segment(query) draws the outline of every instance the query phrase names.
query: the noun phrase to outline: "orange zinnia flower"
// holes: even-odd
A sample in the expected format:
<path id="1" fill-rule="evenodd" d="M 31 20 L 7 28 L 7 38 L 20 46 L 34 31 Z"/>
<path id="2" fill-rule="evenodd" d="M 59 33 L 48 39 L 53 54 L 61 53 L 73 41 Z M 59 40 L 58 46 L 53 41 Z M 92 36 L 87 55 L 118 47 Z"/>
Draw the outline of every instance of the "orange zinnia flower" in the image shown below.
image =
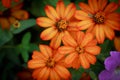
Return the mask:
<path id="1" fill-rule="evenodd" d="M 12 8 L 6 10 L 2 12 L 0 12 L 0 24 L 3 30 L 4 29 L 9 29 L 11 24 L 13 24 L 14 27 L 19 27 L 19 20 L 24 20 L 28 19 L 29 15 L 27 11 L 21 9 L 23 5 L 23 3 L 21 3 L 17 5 Z M 18 24 L 18 25 L 17 26 L 17 24 Z"/>
<path id="2" fill-rule="evenodd" d="M 97 44 L 96 38 L 95 40 L 94 37 L 91 33 L 88 33 L 84 34 L 83 32 L 75 32 L 74 34 L 76 35 L 72 35 L 75 37 L 70 37 L 72 36 L 68 34 L 63 37 L 63 40 L 64 46 L 60 47 L 58 50 L 60 54 L 62 54 L 66 55 L 65 62 L 68 66 L 68 67 L 72 67 L 77 69 L 81 66 L 80 65 L 82 65 L 82 67 L 86 69 L 90 67 L 90 64 L 94 64 L 96 62 L 96 58 L 95 55 L 98 55 L 100 52 L 100 47 L 95 45 Z"/>
<path id="3" fill-rule="evenodd" d="M 38 80 L 61 80 L 68 79 L 70 76 L 70 74 L 68 70 L 64 67 L 63 62 L 60 61 L 64 61 L 61 59 L 65 56 L 59 54 L 57 51 L 58 50 L 54 50 L 50 47 L 46 45 L 40 45 L 39 47 L 41 52 L 35 51 L 34 50 L 32 57 L 32 61 L 31 59 L 28 63 L 28 67 L 32 69 L 35 69 L 32 76 L 34 76 L 32 77 Z"/>
<path id="4" fill-rule="evenodd" d="M 79 3 L 79 5 L 82 10 L 80 10 L 76 11 L 75 15 L 76 19 L 81 20 L 77 25 L 77 27 L 81 30 L 89 29 L 86 31 L 89 32 L 93 32 L 95 34 L 96 38 L 99 43 L 103 43 L 105 38 L 106 37 L 111 40 L 113 39 L 115 34 L 114 35 L 114 30 L 120 30 L 120 15 L 118 13 L 114 12 L 117 8 L 118 10 L 118 5 L 113 2 L 112 2 L 107 5 L 108 1 L 107 3 L 108 0 L 88 0 L 88 5 L 84 3 L 80 2 L 82 3 Z"/>
<path id="5" fill-rule="evenodd" d="M 76 8 L 74 4 L 73 3 L 69 4 L 66 8 L 63 2 L 61 1 L 60 0 L 57 4 L 56 9 L 55 9 L 51 6 L 47 5 L 45 8 L 46 15 L 49 17 L 41 17 L 37 18 L 36 22 L 37 22 L 38 25 L 42 27 L 47 28 L 47 29 L 42 32 L 40 36 L 43 40 L 51 40 L 50 46 L 51 45 L 55 46 L 54 47 L 54 48 L 58 48 L 59 44 L 60 45 L 62 38 L 68 30 L 73 30 L 75 29 L 76 31 L 75 27 L 71 27 L 76 23 L 71 20 L 71 19 L 73 16 L 75 12 Z"/>

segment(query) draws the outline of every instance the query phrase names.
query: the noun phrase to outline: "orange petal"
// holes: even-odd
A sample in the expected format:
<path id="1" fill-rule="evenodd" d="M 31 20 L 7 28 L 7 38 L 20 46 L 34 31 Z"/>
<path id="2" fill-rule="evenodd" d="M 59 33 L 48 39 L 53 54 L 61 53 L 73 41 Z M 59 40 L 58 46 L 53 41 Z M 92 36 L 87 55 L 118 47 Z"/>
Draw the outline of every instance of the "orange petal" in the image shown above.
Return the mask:
<path id="1" fill-rule="evenodd" d="M 93 55 L 98 55 L 100 53 L 101 49 L 100 47 L 96 46 L 87 46 L 89 47 L 85 47 L 85 51 Z"/>
<path id="2" fill-rule="evenodd" d="M 36 22 L 39 26 L 44 27 L 49 27 L 54 25 L 56 23 L 50 19 L 46 17 L 40 17 L 36 19 Z"/>
<path id="3" fill-rule="evenodd" d="M 94 13 L 92 9 L 86 4 L 82 2 L 80 2 L 79 5 L 82 10 L 88 13 Z"/>
<path id="4" fill-rule="evenodd" d="M 58 12 L 59 17 L 63 18 L 64 17 L 65 7 L 63 1 L 58 1 L 56 8 L 57 14 Z"/>
<path id="5" fill-rule="evenodd" d="M 68 5 L 65 10 L 64 18 L 67 20 L 69 20 L 74 14 L 76 10 L 76 8 L 75 4 L 72 3 Z"/>
<path id="6" fill-rule="evenodd" d="M 88 63 L 95 64 L 96 60 L 96 57 L 95 56 L 88 53 L 85 53 L 85 55 L 86 59 L 90 62 Z"/>
<path id="7" fill-rule="evenodd" d="M 23 10 L 15 10 L 17 11 L 13 11 L 11 14 L 12 16 L 20 20 L 24 20 L 28 19 L 29 15 L 27 11 Z"/>
<path id="8" fill-rule="evenodd" d="M 69 24 L 71 26 L 67 29 L 68 31 L 79 31 L 79 29 L 76 26 L 77 25 L 77 22 L 74 23 L 74 22 L 72 22 Z M 73 23 L 73 24 L 72 23 Z"/>
<path id="9" fill-rule="evenodd" d="M 65 63 L 69 65 L 72 65 L 72 62 L 77 58 L 78 54 L 77 52 L 72 52 L 71 54 L 67 55 L 67 57 L 65 59 Z"/>
<path id="10" fill-rule="evenodd" d="M 61 32 L 62 33 L 59 33 L 51 40 L 50 45 L 52 48 L 57 49 L 61 44 L 62 37 L 65 35 Z"/>
<path id="11" fill-rule="evenodd" d="M 77 35 L 76 36 L 77 32 L 79 32 L 79 31 L 69 31 L 70 35 L 76 40 L 77 40 Z M 81 31 L 80 32 L 81 32 Z"/>
<path id="12" fill-rule="evenodd" d="M 50 72 L 50 68 L 44 67 L 40 72 L 38 78 L 38 80 L 48 80 Z"/>
<path id="13" fill-rule="evenodd" d="M 11 4 L 11 0 L 0 0 L 2 1 L 2 5 L 7 8 L 10 8 Z"/>
<path id="14" fill-rule="evenodd" d="M 68 46 L 61 46 L 58 50 L 59 53 L 62 54 L 68 54 L 75 51 L 75 48 Z"/>
<path id="15" fill-rule="evenodd" d="M 81 10 L 77 10 L 75 13 L 75 18 L 77 18 L 79 20 L 85 20 L 89 19 L 89 17 L 87 13 Z"/>
<path id="16" fill-rule="evenodd" d="M 107 13 L 110 13 L 116 10 L 117 10 L 118 6 L 119 5 L 113 2 L 112 2 L 108 4 L 104 11 Z"/>
<path id="17" fill-rule="evenodd" d="M 86 33 L 91 33 L 93 31 L 94 27 L 94 25 L 90 27 L 86 30 Z"/>
<path id="18" fill-rule="evenodd" d="M 52 27 L 48 28 L 41 33 L 40 37 L 44 40 L 49 40 L 53 38 L 57 33 L 58 32 L 57 29 L 56 29 Z"/>
<path id="19" fill-rule="evenodd" d="M 76 35 L 77 34 L 76 40 L 79 45 L 80 45 L 85 35 L 84 32 L 80 31 L 75 34 Z"/>
<path id="20" fill-rule="evenodd" d="M 106 26 L 103 26 L 104 31 L 107 38 L 111 40 L 114 38 L 115 34 L 113 30 L 113 29 L 110 28 Z"/>
<path id="21" fill-rule="evenodd" d="M 94 10 L 94 12 L 97 12 L 99 10 L 98 5 L 98 1 L 96 0 L 88 0 L 88 3 L 92 10 Z"/>
<path id="22" fill-rule="evenodd" d="M 85 20 L 78 22 L 77 26 L 79 29 L 80 30 L 85 30 L 92 26 L 93 26 L 94 23 L 89 19 L 87 20 Z"/>
<path id="23" fill-rule="evenodd" d="M 105 26 L 100 25 L 96 25 L 95 28 L 96 30 L 95 35 L 96 33 L 96 38 L 98 42 L 99 43 L 103 43 L 105 38 L 105 35 L 103 27 Z"/>
<path id="24" fill-rule="evenodd" d="M 89 46 L 93 46 L 97 45 L 97 40 L 95 39 L 91 41 L 86 45 Z"/>
<path id="25" fill-rule="evenodd" d="M 62 39 L 64 44 L 67 45 L 74 47 L 78 46 L 77 45 L 76 41 L 75 41 L 71 35 L 66 31 L 64 36 L 63 39 Z"/>
<path id="26" fill-rule="evenodd" d="M 16 18 L 12 16 L 13 17 L 9 17 L 9 19 L 8 17 L 10 24 L 14 24 L 17 20 Z"/>
<path id="27" fill-rule="evenodd" d="M 12 12 L 13 12 L 17 10 L 20 10 L 23 6 L 25 4 L 22 3 L 20 3 L 16 5 L 9 10 Z"/>
<path id="28" fill-rule="evenodd" d="M 36 59 L 28 61 L 28 67 L 32 69 L 43 67 L 45 66 L 45 62 L 43 60 L 39 60 Z"/>
<path id="29" fill-rule="evenodd" d="M 70 77 L 70 73 L 65 67 L 58 65 L 56 65 L 54 69 L 57 74 L 62 78 L 64 79 L 68 79 Z"/>
<path id="30" fill-rule="evenodd" d="M 52 55 L 52 50 L 49 46 L 45 45 L 39 45 L 40 50 L 43 55 L 47 58 L 51 57 Z"/>
<path id="31" fill-rule="evenodd" d="M 89 42 L 93 40 L 94 37 L 93 34 L 89 33 L 86 33 L 84 39 L 83 37 L 83 41 L 81 43 L 81 47 L 82 47 L 86 46 Z"/>
<path id="32" fill-rule="evenodd" d="M 108 2 L 108 0 L 98 0 L 98 5 L 100 10 L 103 10 L 104 9 Z M 101 7 L 101 5 L 102 5 L 102 6 Z"/>
<path id="33" fill-rule="evenodd" d="M 57 13 L 53 7 L 48 5 L 45 7 L 45 9 L 46 15 L 54 21 L 59 20 L 59 17 Z"/>
<path id="34" fill-rule="evenodd" d="M 120 21 L 120 14 L 118 13 L 111 13 L 107 15 L 108 20 L 115 21 L 117 21 L 115 22 Z M 120 22 L 118 22 L 118 23 L 119 23 Z"/>
<path id="35" fill-rule="evenodd" d="M 42 68 L 37 68 L 39 69 L 35 69 L 33 72 L 32 76 L 35 80 L 36 79 L 38 78 L 38 74 L 39 74 Z"/>
<path id="36" fill-rule="evenodd" d="M 65 56 L 59 53 L 59 51 L 58 51 L 56 52 L 55 53 L 55 54 L 53 58 L 56 62 L 61 62 Z"/>
<path id="37" fill-rule="evenodd" d="M 119 27 L 120 23 L 119 22 L 110 20 L 106 20 L 105 25 L 115 30 L 120 30 L 120 25 Z"/>
<path id="38" fill-rule="evenodd" d="M 86 58 L 84 53 L 83 53 L 79 55 L 79 57 L 81 64 L 84 69 L 88 69 L 90 66 L 90 65 L 87 59 Z"/>
<path id="39" fill-rule="evenodd" d="M 10 28 L 10 24 L 7 18 L 0 18 L 0 24 L 3 30 L 4 29 L 9 29 Z"/>
<path id="40" fill-rule="evenodd" d="M 120 51 L 120 37 L 115 37 L 114 40 L 114 44 L 117 51 Z"/>
<path id="41" fill-rule="evenodd" d="M 74 61 L 72 64 L 72 67 L 76 69 L 79 69 L 81 64 L 79 59 L 79 55 Z"/>
<path id="42" fill-rule="evenodd" d="M 54 69 L 53 68 L 50 72 L 50 80 L 61 80 L 58 74 L 56 73 Z"/>
<path id="43" fill-rule="evenodd" d="M 32 59 L 41 59 L 46 60 L 46 57 L 43 56 L 43 54 L 37 51 L 33 51 Z"/>

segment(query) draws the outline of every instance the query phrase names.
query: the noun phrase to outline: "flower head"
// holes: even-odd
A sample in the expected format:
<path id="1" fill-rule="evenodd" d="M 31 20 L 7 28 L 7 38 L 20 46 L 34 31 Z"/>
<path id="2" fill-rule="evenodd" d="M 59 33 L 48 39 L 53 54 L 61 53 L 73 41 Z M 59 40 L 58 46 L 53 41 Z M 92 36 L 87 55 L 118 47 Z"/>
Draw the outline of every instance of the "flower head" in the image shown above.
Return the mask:
<path id="1" fill-rule="evenodd" d="M 81 20 L 77 25 L 78 29 L 83 30 L 88 29 L 87 32 L 91 32 L 95 35 L 97 40 L 99 43 L 103 43 L 105 38 L 106 37 L 111 40 L 113 39 L 115 34 L 114 35 L 114 30 L 119 30 L 120 32 L 120 17 L 119 13 L 116 13 L 115 11 L 118 7 L 118 5 L 113 2 L 112 2 L 108 4 L 108 0 L 88 0 L 88 5 L 86 4 L 81 2 L 80 4 L 79 2 L 79 5 L 82 10 L 77 10 L 75 14 L 76 19 Z"/>
<path id="2" fill-rule="evenodd" d="M 50 46 L 51 45 L 55 46 L 52 48 L 58 48 L 59 44 L 60 45 L 62 38 L 68 30 L 78 30 L 74 27 L 72 26 L 76 24 L 75 23 L 73 20 L 71 20 L 75 12 L 76 8 L 74 4 L 73 3 L 69 4 L 66 8 L 63 2 L 61 1 L 59 1 L 56 6 L 56 8 L 55 10 L 52 6 L 48 5 L 45 7 L 45 10 L 47 17 L 41 17 L 37 18 L 36 22 L 37 22 L 38 25 L 45 28 L 48 28 L 46 29 L 41 33 L 40 37 L 44 40 L 51 40 Z"/>
<path id="3" fill-rule="evenodd" d="M 4 29 L 9 29 L 10 27 L 10 25 L 12 25 L 16 28 L 18 28 L 20 25 L 19 20 L 24 20 L 28 19 L 29 16 L 27 11 L 21 9 L 23 5 L 23 3 L 21 3 L 17 5 L 12 8 L 6 10 L 2 12 L 0 12 L 0 24 L 3 30 Z"/>
<path id="4" fill-rule="evenodd" d="M 63 58 L 64 56 L 59 54 L 57 50 L 54 50 L 50 47 L 46 45 L 40 45 L 40 51 L 42 52 L 34 51 L 32 57 L 32 61 L 31 59 L 28 63 L 28 67 L 32 69 L 35 69 L 32 76 L 34 76 L 32 77 L 38 80 L 57 80 L 68 79 L 70 77 L 70 73 L 69 72 L 65 67 L 63 63 L 62 57 Z"/>
<path id="5" fill-rule="evenodd" d="M 110 54 L 111 56 L 107 58 L 106 59 L 104 63 L 105 65 L 105 70 L 102 71 L 99 75 L 99 80 L 120 80 L 120 59 L 119 61 L 120 56 L 120 52 L 115 51 L 111 51 Z"/>
<path id="6" fill-rule="evenodd" d="M 63 40 L 64 46 L 61 47 L 57 50 L 61 53 L 59 54 L 63 54 L 66 55 L 65 62 L 68 66 L 68 67 L 72 67 L 77 69 L 81 66 L 80 65 L 82 65 L 82 67 L 86 69 L 90 67 L 90 64 L 94 64 L 96 62 L 96 58 L 95 55 L 98 55 L 100 52 L 100 47 L 96 46 L 97 42 L 95 38 L 94 40 L 94 36 L 90 33 L 86 33 L 86 34 L 82 32 L 75 32 L 71 34 L 73 34 L 73 38 L 72 36 L 68 34 L 63 37 Z"/>

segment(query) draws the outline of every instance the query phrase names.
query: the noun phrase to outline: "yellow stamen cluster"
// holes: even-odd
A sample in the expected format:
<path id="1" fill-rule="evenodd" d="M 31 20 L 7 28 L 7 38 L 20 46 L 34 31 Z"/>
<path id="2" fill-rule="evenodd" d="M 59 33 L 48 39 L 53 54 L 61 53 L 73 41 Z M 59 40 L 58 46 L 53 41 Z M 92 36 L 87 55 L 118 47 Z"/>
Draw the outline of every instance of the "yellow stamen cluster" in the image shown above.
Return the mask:
<path id="1" fill-rule="evenodd" d="M 68 25 L 68 22 L 65 20 L 60 20 L 59 22 L 58 20 L 56 27 L 57 25 L 57 27 L 60 32 L 66 30 Z"/>
<path id="2" fill-rule="evenodd" d="M 49 58 L 46 63 L 46 66 L 51 68 L 55 66 L 55 61 L 53 59 Z"/>
<path id="3" fill-rule="evenodd" d="M 76 48 L 76 50 L 80 55 L 80 53 L 84 53 L 84 48 L 83 48 L 79 46 Z"/>
<path id="4" fill-rule="evenodd" d="M 98 24 L 100 24 L 104 23 L 105 19 L 105 14 L 102 12 L 97 12 L 93 17 L 95 22 Z"/>

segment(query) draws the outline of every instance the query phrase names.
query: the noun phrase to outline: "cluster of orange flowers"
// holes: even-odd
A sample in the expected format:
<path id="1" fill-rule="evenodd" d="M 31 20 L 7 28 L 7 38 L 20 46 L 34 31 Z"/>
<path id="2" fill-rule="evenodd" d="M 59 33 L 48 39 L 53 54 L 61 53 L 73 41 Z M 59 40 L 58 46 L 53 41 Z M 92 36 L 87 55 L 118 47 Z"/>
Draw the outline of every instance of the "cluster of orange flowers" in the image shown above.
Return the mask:
<path id="1" fill-rule="evenodd" d="M 32 69 L 35 69 L 32 76 L 36 79 L 39 80 L 70 80 L 71 76 L 71 75 L 68 69 L 66 69 L 71 67 L 77 69 L 81 67 L 81 66 L 85 69 L 86 69 L 90 68 L 90 64 L 95 64 L 96 60 L 95 56 L 99 54 L 101 50 L 101 49 L 97 44 L 97 43 L 102 44 L 104 41 L 106 37 L 111 40 L 115 37 L 114 29 L 120 31 L 120 16 L 118 13 L 114 12 L 118 7 L 118 5 L 112 2 L 108 4 L 108 0 L 88 0 L 88 4 L 86 4 L 81 2 L 80 1 L 79 6 L 81 10 L 76 10 L 76 7 L 74 3 L 70 3 L 69 5 L 65 6 L 63 2 L 64 1 L 59 1 L 56 6 L 56 8 L 51 7 L 53 6 L 47 5 L 45 8 L 45 10 L 47 17 L 38 17 L 36 21 L 39 26 L 42 27 L 47 28 L 40 34 L 40 38 L 44 40 L 51 40 L 50 42 L 50 46 L 46 45 L 40 45 L 39 47 L 40 51 L 34 51 L 32 57 L 32 61 L 31 59 L 28 63 L 28 67 Z"/>
<path id="2" fill-rule="evenodd" d="M 12 24 L 15 28 L 17 28 L 21 25 L 19 25 L 19 20 L 24 20 L 28 19 L 29 15 L 28 12 L 22 9 L 23 5 L 23 3 L 21 3 L 15 6 L 5 10 L 6 11 L 0 11 L 0 25 L 2 28 L 3 29 L 9 29 Z"/>

